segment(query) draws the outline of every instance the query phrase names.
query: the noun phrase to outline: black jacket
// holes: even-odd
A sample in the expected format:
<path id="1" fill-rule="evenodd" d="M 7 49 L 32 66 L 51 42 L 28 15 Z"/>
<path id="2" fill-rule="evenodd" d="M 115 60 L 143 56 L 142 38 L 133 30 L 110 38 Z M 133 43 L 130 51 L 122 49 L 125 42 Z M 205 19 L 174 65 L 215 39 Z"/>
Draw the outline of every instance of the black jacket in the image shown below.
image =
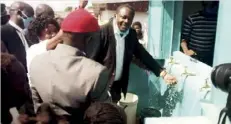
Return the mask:
<path id="1" fill-rule="evenodd" d="M 26 52 L 23 44 L 20 38 L 17 33 L 15 28 L 9 24 L 8 24 L 1 26 L 1 40 L 4 44 L 9 53 L 12 54 L 22 63 L 26 70 L 27 70 L 26 57 Z"/>
<path id="2" fill-rule="evenodd" d="M 116 81 L 117 85 L 115 88 L 121 92 L 126 93 L 127 91 L 129 76 L 129 69 L 133 56 L 134 56 L 138 59 L 151 71 L 158 77 L 160 73 L 163 69 L 152 57 L 138 41 L 135 30 L 134 30 L 130 28 L 129 34 L 125 37 L 125 47 L 124 56 L 123 69 L 121 77 L 119 81 Z M 114 35 L 113 24 L 113 19 L 111 19 L 108 23 L 102 26 L 101 25 L 100 35 L 101 39 L 100 40 L 100 44 L 98 45 L 95 44 L 94 47 L 95 50 L 93 54 L 95 54 L 90 57 L 91 58 L 102 64 L 107 67 L 110 71 L 111 72 L 111 76 L 113 77 L 115 73 L 116 59 L 116 40 Z"/>

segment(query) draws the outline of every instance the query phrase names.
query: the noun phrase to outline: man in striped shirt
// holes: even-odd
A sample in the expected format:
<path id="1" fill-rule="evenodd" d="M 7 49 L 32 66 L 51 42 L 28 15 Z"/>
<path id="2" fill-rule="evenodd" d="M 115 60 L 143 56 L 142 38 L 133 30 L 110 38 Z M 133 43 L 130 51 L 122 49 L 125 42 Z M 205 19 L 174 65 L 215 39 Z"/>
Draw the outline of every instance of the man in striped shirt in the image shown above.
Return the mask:
<path id="1" fill-rule="evenodd" d="M 212 66 L 213 60 L 214 48 L 216 32 L 217 19 L 218 1 L 203 1 L 202 3 L 204 7 L 204 9 L 203 10 L 193 14 L 189 16 L 188 17 L 185 21 L 183 26 L 182 35 L 182 41 L 181 46 L 184 53 L 202 62 L 211 66 Z"/>

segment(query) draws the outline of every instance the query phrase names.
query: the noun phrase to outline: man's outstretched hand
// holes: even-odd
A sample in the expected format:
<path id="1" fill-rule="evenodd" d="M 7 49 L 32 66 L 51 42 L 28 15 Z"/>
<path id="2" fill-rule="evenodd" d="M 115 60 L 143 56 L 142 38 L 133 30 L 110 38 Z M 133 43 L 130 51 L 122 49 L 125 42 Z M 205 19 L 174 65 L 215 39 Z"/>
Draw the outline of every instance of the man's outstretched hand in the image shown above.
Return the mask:
<path id="1" fill-rule="evenodd" d="M 164 70 L 160 73 L 160 75 L 164 80 L 167 84 L 176 84 L 177 82 L 177 81 L 176 77 L 169 74 Z"/>

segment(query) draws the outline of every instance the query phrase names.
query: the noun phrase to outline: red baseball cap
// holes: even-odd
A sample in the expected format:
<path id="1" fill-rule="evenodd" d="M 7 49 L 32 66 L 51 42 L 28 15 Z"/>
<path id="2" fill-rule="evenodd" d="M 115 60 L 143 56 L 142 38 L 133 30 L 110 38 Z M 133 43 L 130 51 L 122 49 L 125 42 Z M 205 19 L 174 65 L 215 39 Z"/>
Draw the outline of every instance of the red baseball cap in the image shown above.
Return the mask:
<path id="1" fill-rule="evenodd" d="M 61 25 L 61 29 L 64 31 L 69 32 L 80 33 L 95 32 L 99 30 L 100 28 L 98 24 L 98 23 L 97 19 L 90 14 L 90 13 L 83 9 L 78 9 L 74 11 L 69 14 L 63 21 Z"/>

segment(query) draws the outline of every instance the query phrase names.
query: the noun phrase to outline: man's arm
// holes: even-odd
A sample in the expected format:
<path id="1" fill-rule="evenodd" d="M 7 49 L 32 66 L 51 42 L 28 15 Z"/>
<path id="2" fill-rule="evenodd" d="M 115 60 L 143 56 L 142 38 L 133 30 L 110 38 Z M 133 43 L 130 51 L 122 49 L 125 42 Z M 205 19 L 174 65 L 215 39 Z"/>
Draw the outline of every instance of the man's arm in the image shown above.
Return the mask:
<path id="1" fill-rule="evenodd" d="M 162 71 L 164 70 L 157 62 L 145 49 L 138 41 L 136 37 L 135 46 L 135 48 L 134 53 L 135 57 L 141 61 L 145 66 L 146 67 L 151 71 L 157 76 L 159 76 Z"/>
<path id="2" fill-rule="evenodd" d="M 195 52 L 191 50 L 188 49 L 188 44 L 187 44 L 189 41 L 191 32 L 192 24 L 192 20 L 190 19 L 190 15 L 185 21 L 183 27 L 182 32 L 182 36 L 181 40 L 182 38 L 181 45 L 183 51 L 186 55 L 190 55 L 190 56 L 194 54 L 195 54 Z"/>
<path id="3" fill-rule="evenodd" d="M 173 76 L 167 73 L 165 69 L 159 65 L 155 59 L 153 58 L 152 57 L 145 49 L 138 41 L 136 38 L 136 48 L 134 52 L 135 56 L 140 59 L 143 64 L 157 76 L 161 76 L 164 80 L 165 82 L 169 84 L 173 84 L 177 82 L 176 78 Z"/>
<path id="4" fill-rule="evenodd" d="M 63 32 L 64 31 L 60 30 L 57 35 L 49 40 L 48 41 L 47 46 L 47 50 L 51 50 L 56 48 L 57 44 L 61 43 L 63 41 L 61 39 Z"/>
<path id="5" fill-rule="evenodd" d="M 109 95 L 109 74 L 107 69 L 105 67 L 101 72 L 98 78 L 97 78 L 92 90 L 90 95 L 91 95 L 92 102 L 93 101 L 111 101 L 111 99 Z"/>

